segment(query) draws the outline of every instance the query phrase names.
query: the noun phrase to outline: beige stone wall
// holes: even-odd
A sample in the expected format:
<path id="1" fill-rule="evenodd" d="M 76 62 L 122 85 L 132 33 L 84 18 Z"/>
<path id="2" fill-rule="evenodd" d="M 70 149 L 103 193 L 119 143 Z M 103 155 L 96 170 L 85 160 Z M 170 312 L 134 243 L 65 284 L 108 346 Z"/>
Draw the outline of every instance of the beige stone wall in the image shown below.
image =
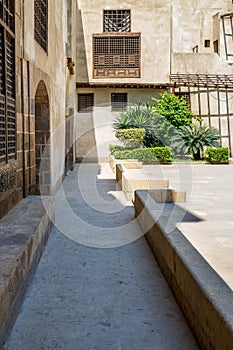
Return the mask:
<path id="1" fill-rule="evenodd" d="M 116 90 L 110 89 L 79 89 L 78 92 L 95 92 L 95 109 L 100 105 L 106 103 L 105 110 L 111 114 L 110 103 L 110 96 L 111 92 L 129 91 L 129 103 L 134 103 L 139 96 L 139 89 L 117 89 L 117 83 L 122 84 L 126 83 L 157 84 L 170 83 L 170 74 L 185 73 L 195 74 L 199 73 L 206 74 L 232 74 L 232 65 L 228 65 L 233 59 L 226 60 L 222 23 L 221 16 L 233 11 L 232 0 L 221 0 L 217 1 L 207 0 L 179 0 L 173 1 L 169 0 L 141 1 L 123 0 L 125 1 L 107 0 L 93 1 L 77 0 L 77 82 L 97 83 L 116 83 Z M 92 37 L 93 33 L 103 33 L 103 13 L 103 9 L 131 9 L 131 32 L 141 32 L 141 78 L 93 78 Z M 228 122 L 226 117 L 216 118 L 209 117 L 208 113 L 217 116 L 219 107 L 216 98 L 217 92 L 213 92 L 210 98 L 210 111 L 208 111 L 207 94 L 202 94 L 199 100 L 197 92 L 191 95 L 192 108 L 195 114 L 199 114 L 201 107 L 201 113 L 208 116 L 203 121 L 221 129 L 223 143 L 232 147 L 233 137 L 231 116 Z M 84 154 L 88 146 L 88 140 L 92 139 L 94 143 L 98 142 L 98 136 L 90 132 L 83 144 L 80 140 L 76 145 L 77 154 Z M 80 116 L 77 125 L 77 134 L 82 132 L 82 128 L 93 129 L 93 115 L 83 120 L 84 116 Z M 145 89 L 140 91 L 144 101 L 150 100 L 153 90 Z M 226 102 L 220 101 L 220 113 L 224 115 L 226 108 Z M 214 43 L 217 39 L 219 43 L 219 54 L 214 52 Z M 232 40 L 229 44 L 229 50 L 233 52 L 233 45 Z M 210 40 L 210 46 L 205 48 L 205 40 Z M 232 105 L 229 104 L 229 114 L 233 112 Z M 194 46 L 198 46 L 198 53 L 193 52 Z M 100 140 L 105 135 L 100 133 Z M 228 131 L 226 136 L 226 126 Z"/>
<path id="2" fill-rule="evenodd" d="M 77 81 L 82 82 L 93 81 L 104 82 L 109 81 L 109 79 L 93 79 L 93 75 L 92 68 L 93 64 L 92 53 L 92 33 L 103 33 L 103 9 L 131 9 L 131 31 L 141 33 L 141 78 L 111 78 L 111 82 L 132 82 L 140 83 L 169 82 L 169 73 L 168 68 L 170 64 L 170 5 L 168 0 L 151 2 L 147 1 L 138 1 L 134 2 L 129 0 L 121 1 L 110 0 L 106 2 L 105 0 L 93 1 L 78 0 L 77 20 L 78 24 L 77 31 L 77 65 L 82 68 L 77 71 Z"/>
<path id="3" fill-rule="evenodd" d="M 78 93 L 94 93 L 94 107 L 92 113 L 77 113 L 75 118 L 76 128 L 76 159 L 79 161 L 86 157 L 86 161 L 97 161 L 99 162 L 107 160 L 109 155 L 109 149 L 108 151 L 109 144 L 117 144 L 118 140 L 115 136 L 113 129 L 113 122 L 119 113 L 111 111 L 111 93 L 115 92 L 128 94 L 128 105 L 134 105 L 138 102 L 150 102 L 152 97 L 159 98 L 159 94 L 163 91 L 156 89 L 114 89 L 96 88 L 94 89 L 78 89 Z"/>
<path id="4" fill-rule="evenodd" d="M 34 13 L 34 2 L 28 0 L 24 0 L 24 12 L 22 18 L 22 26 L 21 51 L 24 61 L 28 61 L 30 65 L 30 90 L 31 94 L 30 99 L 34 100 L 37 88 L 40 80 L 44 81 L 48 93 L 49 101 L 49 113 L 51 137 L 51 183 L 52 187 L 56 187 L 56 185 L 61 178 L 64 171 L 63 157 L 65 153 L 65 121 L 66 99 L 66 91 L 67 87 L 65 83 L 68 75 L 68 70 L 66 64 L 66 55 L 67 25 L 66 14 L 67 12 L 66 1 L 49 1 L 48 22 L 48 52 L 46 53 L 34 39 L 34 16 L 31 15 Z"/>

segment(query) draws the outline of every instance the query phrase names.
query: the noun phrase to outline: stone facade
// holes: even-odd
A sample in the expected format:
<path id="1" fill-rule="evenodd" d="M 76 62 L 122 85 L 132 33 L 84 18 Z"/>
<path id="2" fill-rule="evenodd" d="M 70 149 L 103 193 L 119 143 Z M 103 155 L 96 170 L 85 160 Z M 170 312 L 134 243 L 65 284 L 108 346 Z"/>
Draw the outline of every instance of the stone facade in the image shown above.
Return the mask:
<path id="1" fill-rule="evenodd" d="M 76 153 L 78 159 L 83 159 L 84 153 L 90 153 L 90 159 L 96 156 L 101 162 L 98 147 L 99 131 L 94 126 L 99 125 L 100 108 L 107 117 L 101 119 L 102 125 L 111 123 L 115 116 L 112 106 L 111 95 L 123 93 L 127 94 L 127 104 L 133 104 L 138 101 L 150 101 L 152 97 L 157 97 L 160 92 L 166 90 L 178 94 L 187 94 L 193 112 L 203 118 L 203 123 L 219 128 L 221 137 L 221 145 L 229 147 L 233 153 L 233 83 L 226 87 L 224 81 L 218 80 L 218 75 L 224 75 L 228 76 L 232 74 L 233 52 L 232 37 L 223 34 L 231 33 L 230 20 L 226 15 L 232 13 L 233 8 L 232 1 L 221 0 L 216 3 L 208 0 L 202 1 L 169 0 L 143 1 L 110 1 L 87 2 L 83 0 L 78 0 L 77 17 L 77 64 L 79 68 L 77 72 L 77 93 L 81 100 L 83 94 L 92 94 L 93 106 L 92 111 L 88 110 L 84 113 L 78 113 L 77 119 L 82 125 L 77 131 L 78 136 L 86 135 L 76 143 Z M 217 85 L 208 80 L 206 84 L 189 84 L 189 82 L 178 82 L 181 74 L 186 76 L 191 74 L 193 79 L 199 74 L 215 77 L 218 81 Z M 136 34 L 140 37 L 140 44 L 138 50 L 129 46 L 121 44 L 125 33 L 125 39 Z M 101 149 L 105 149 L 106 155 L 109 138 L 108 132 L 101 132 Z M 139 69 L 139 76 L 134 75 L 133 69 L 130 77 L 130 68 Z M 125 27 L 120 28 L 121 23 L 128 20 L 128 16 L 130 20 Z M 139 56 L 139 64 L 134 63 Z M 129 32 L 123 33 L 130 28 Z"/>
<path id="2" fill-rule="evenodd" d="M 75 83 L 74 66 L 71 71 L 69 61 L 75 61 L 75 39 L 74 35 L 76 19 L 75 14 L 76 4 L 75 0 L 65 1 L 46 0 L 40 1 L 22 0 L 24 1 L 10 1 L 11 5 L 15 7 L 15 66 L 16 106 L 17 154 L 15 158 L 0 164 L 0 218 L 22 198 L 30 194 L 35 194 L 39 192 L 50 194 L 54 192 L 62 180 L 66 168 L 71 166 L 74 156 L 70 153 L 65 165 L 66 148 L 68 143 L 73 143 L 73 130 L 69 120 L 74 114 Z M 47 13 L 42 14 L 44 4 L 48 9 Z"/>
<path id="3" fill-rule="evenodd" d="M 227 35 L 233 6 L 231 1 L 220 0 L 217 5 L 211 1 L 157 0 L 152 2 L 144 1 L 105 1 L 63 0 L 59 1 L 51 0 L 26 0 L 3 2 L 4 6 L 9 3 L 15 17 L 14 36 L 11 27 L 12 23 L 1 23 L 1 31 L 10 33 L 11 40 L 8 44 L 15 53 L 15 60 L 8 60 L 9 70 L 15 74 L 15 91 L 13 100 L 0 89 L 0 132 L 7 125 L 8 131 L 0 141 L 0 218 L 23 197 L 40 192 L 48 194 L 54 193 L 68 170 L 72 169 L 75 159 L 79 161 L 86 157 L 91 161 L 103 161 L 107 159 L 109 143 L 116 142 L 112 128 L 112 122 L 119 111 L 113 108 L 114 103 L 118 103 L 132 105 L 139 101 L 149 101 L 165 90 L 188 95 L 192 110 L 203 118 L 203 122 L 219 128 L 221 135 L 221 144 L 233 150 L 233 81 L 227 86 L 221 79 L 221 84 L 202 86 L 179 81 L 181 75 L 186 75 L 186 79 L 193 79 L 196 74 L 228 77 L 232 74 L 233 52 L 232 38 Z M 14 153 L 14 123 L 16 123 L 16 157 Z M 48 11 L 42 14 L 44 5 L 48 6 Z M 5 117 L 2 112 L 7 105 Z"/>

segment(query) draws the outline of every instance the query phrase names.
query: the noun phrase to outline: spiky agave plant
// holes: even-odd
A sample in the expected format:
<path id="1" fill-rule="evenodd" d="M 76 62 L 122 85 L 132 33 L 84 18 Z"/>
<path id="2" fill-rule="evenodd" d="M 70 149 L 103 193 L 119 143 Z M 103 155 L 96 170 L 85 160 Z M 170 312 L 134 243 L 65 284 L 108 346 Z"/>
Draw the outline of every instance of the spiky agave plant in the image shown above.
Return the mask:
<path id="1" fill-rule="evenodd" d="M 208 125 L 200 126 L 199 125 L 189 126 L 185 125 L 180 127 L 174 131 L 172 139 L 172 148 L 178 153 L 187 154 L 191 154 L 195 160 L 200 160 L 201 156 L 204 151 L 204 147 L 220 147 L 219 142 L 219 132 L 217 129 L 207 126 Z"/>
<path id="2" fill-rule="evenodd" d="M 131 123 L 131 119 L 127 112 L 122 112 L 115 120 L 113 124 L 113 128 L 116 130 L 125 129 L 131 128 L 132 127 Z"/>

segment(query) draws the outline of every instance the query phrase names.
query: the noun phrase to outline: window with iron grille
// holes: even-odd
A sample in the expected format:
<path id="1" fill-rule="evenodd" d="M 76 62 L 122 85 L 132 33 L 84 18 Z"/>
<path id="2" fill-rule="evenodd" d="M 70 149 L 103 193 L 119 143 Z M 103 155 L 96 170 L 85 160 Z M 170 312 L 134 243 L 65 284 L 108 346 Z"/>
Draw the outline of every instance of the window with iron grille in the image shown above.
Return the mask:
<path id="1" fill-rule="evenodd" d="M 190 93 L 188 92 L 175 92 L 175 95 L 181 99 L 181 98 L 186 101 L 187 105 L 190 106 Z"/>
<path id="2" fill-rule="evenodd" d="M 47 0 L 34 0 L 34 37 L 35 39 L 42 48 L 47 52 L 47 42 L 48 12 L 48 5 Z"/>
<path id="3" fill-rule="evenodd" d="M 131 28 L 130 17 L 130 10 L 104 10 L 104 26 L 103 31 L 106 32 L 130 32 Z"/>
<path id="4" fill-rule="evenodd" d="M 136 77 L 140 77 L 140 34 L 136 33 L 132 34 L 131 33 L 127 35 L 125 34 L 120 34 L 116 35 L 112 34 L 107 35 L 97 34 L 93 35 L 93 47 L 94 77 Z"/>
<path id="5" fill-rule="evenodd" d="M 15 100 L 15 50 L 14 27 L 14 0 L 0 0 L 0 73 L 0 164 L 8 162 L 16 158 L 16 123 Z"/>
<path id="6" fill-rule="evenodd" d="M 86 113 L 91 112 L 94 104 L 94 94 L 92 93 L 86 93 L 84 94 L 78 94 L 78 112 L 81 113 Z"/>
<path id="7" fill-rule="evenodd" d="M 122 111 L 126 109 L 127 105 L 127 93 L 112 93 L 111 96 L 111 103 L 112 111 Z"/>
<path id="8" fill-rule="evenodd" d="M 14 24 L 15 26 L 14 19 L 14 0 L 0 0 L 0 18 L 7 27 L 13 32 L 14 32 Z"/>

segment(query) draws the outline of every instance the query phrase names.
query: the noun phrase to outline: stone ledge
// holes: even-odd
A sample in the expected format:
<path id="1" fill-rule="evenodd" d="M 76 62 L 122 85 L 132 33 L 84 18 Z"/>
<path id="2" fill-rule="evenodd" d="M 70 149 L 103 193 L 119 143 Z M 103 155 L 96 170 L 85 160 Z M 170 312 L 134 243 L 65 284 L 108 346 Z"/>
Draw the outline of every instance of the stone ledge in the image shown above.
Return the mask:
<path id="1" fill-rule="evenodd" d="M 173 208 L 168 207 L 172 205 L 163 203 L 163 207 L 157 203 L 148 195 L 148 191 L 136 191 L 135 200 L 135 214 L 141 227 L 146 234 L 146 238 L 175 297 L 201 347 L 208 350 L 218 349 L 225 350 L 233 349 L 233 292 L 185 237 L 180 230 L 176 228 L 175 221 L 168 223 L 172 214 L 174 217 L 181 212 L 181 208 L 173 204 Z"/>
<path id="2" fill-rule="evenodd" d="M 152 189 L 150 190 L 157 189 L 168 189 L 169 185 L 169 180 L 165 179 L 149 179 L 146 175 L 138 162 L 132 162 L 128 163 L 122 162 L 124 163 L 116 163 L 116 167 L 115 171 L 116 175 L 116 180 L 128 201 L 134 200 L 134 194 L 136 190 L 141 190 L 145 189 L 147 190 Z M 165 196 L 167 199 L 170 195 Z"/>
<path id="3" fill-rule="evenodd" d="M 45 246 L 50 233 L 51 221 L 53 218 L 53 201 L 51 197 L 43 197 L 43 202 L 40 196 L 30 196 L 20 201 L 6 216 L 0 220 L 0 349 L 15 320 L 23 299 L 25 292 L 37 266 Z M 46 209 L 44 208 L 45 203 Z"/>

